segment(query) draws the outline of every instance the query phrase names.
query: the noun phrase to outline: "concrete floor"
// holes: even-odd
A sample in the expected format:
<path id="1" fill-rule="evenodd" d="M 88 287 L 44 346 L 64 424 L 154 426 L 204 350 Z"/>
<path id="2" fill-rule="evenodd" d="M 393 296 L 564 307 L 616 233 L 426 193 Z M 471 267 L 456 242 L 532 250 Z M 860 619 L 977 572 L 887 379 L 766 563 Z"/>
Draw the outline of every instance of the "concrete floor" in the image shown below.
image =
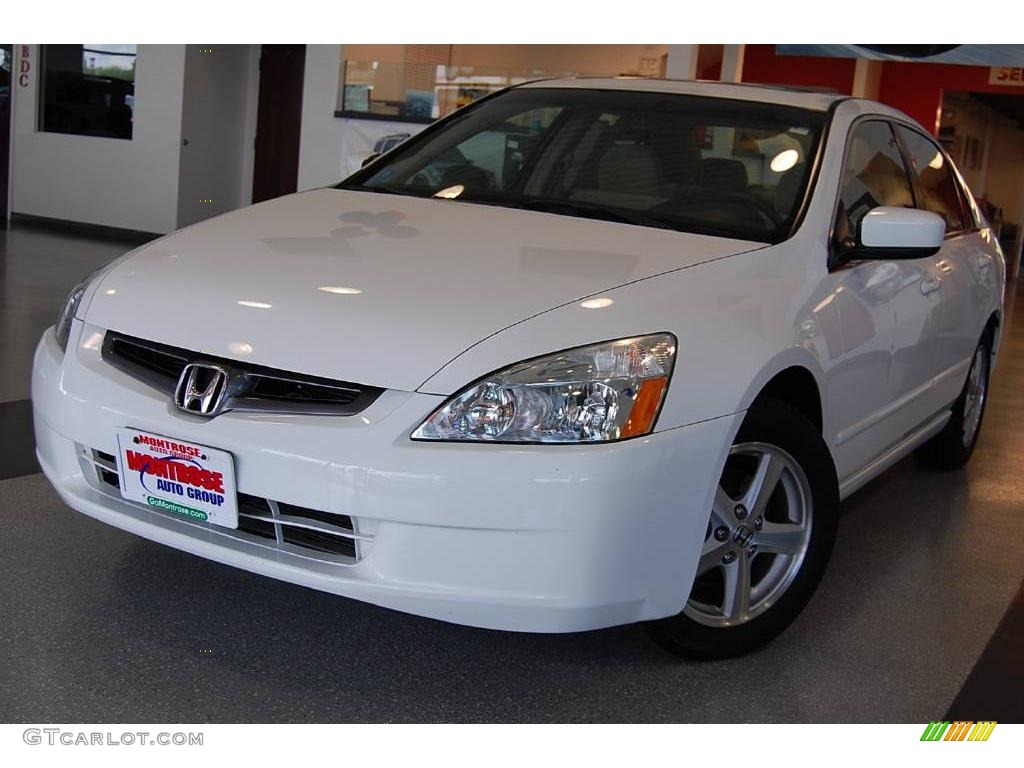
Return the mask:
<path id="1" fill-rule="evenodd" d="M 565 636 L 520 635 L 459 627 L 401 614 L 273 581 L 152 544 L 79 515 L 63 505 L 40 474 L 25 474 L 0 483 L 0 721 L 142 722 L 389 721 L 737 721 L 918 722 L 942 719 L 990 642 L 1024 575 L 1024 325 L 1011 315 L 979 447 L 966 471 L 949 474 L 928 473 L 907 459 L 844 504 L 837 548 L 823 584 L 797 623 L 767 649 L 743 659 L 705 664 L 680 662 L 651 643 L 637 626 Z M 26 398 L 31 348 L 75 280 L 126 246 L 17 229 L 0 237 L 0 353 L 0 401 Z M 1024 721 L 1024 693 L 1001 682 L 1021 673 L 1023 653 L 1001 674 L 983 676 L 980 701 L 990 695 L 1017 705 L 1016 722 Z M 1024 648 L 1018 619 L 1009 648 Z"/>
<path id="2" fill-rule="evenodd" d="M 32 356 L 41 331 L 52 324 L 65 296 L 83 277 L 134 247 L 130 243 L 86 237 L 72 237 L 42 229 L 17 227 L 7 231 L 0 230 L 0 356 L 3 363 L 0 373 L 0 402 L 30 397 L 30 372 Z"/>

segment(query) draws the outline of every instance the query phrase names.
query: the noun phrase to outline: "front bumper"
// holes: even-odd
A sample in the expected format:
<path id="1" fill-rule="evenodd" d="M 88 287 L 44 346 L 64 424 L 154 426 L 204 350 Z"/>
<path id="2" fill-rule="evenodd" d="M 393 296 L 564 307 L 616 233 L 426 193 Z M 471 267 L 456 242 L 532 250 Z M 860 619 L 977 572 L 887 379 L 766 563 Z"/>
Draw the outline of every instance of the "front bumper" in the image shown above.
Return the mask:
<path id="1" fill-rule="evenodd" d="M 227 413 L 208 421 L 178 412 L 164 395 L 104 363 L 99 353 L 103 330 L 75 321 L 67 355 L 62 354 L 50 329 L 39 343 L 34 361 L 33 394 L 38 458 L 45 474 L 68 506 L 113 526 L 200 556 L 293 583 L 419 615 L 480 627 L 537 632 L 577 631 L 663 617 L 680 611 L 695 571 L 717 478 L 742 414 L 736 414 L 616 444 L 585 446 L 519 446 L 416 443 L 408 433 L 441 402 L 438 396 L 388 391 L 359 416 L 337 417 Z M 121 499 L 89 478 L 80 457 L 88 449 L 116 454 L 115 428 L 127 426 L 232 452 L 239 492 L 352 517 L 362 537 L 358 557 L 346 563 L 247 541 L 217 527 L 185 521 Z"/>

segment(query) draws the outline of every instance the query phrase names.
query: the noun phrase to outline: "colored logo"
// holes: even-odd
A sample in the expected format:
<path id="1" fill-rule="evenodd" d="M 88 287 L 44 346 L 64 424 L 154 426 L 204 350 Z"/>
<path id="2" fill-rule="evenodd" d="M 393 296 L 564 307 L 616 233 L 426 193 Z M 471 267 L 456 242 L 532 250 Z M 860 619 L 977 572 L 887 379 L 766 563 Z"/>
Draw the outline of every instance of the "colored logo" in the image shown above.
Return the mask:
<path id="1" fill-rule="evenodd" d="M 129 471 L 138 471 L 140 482 L 147 491 L 152 491 L 146 483 L 146 475 L 166 480 L 172 483 L 183 483 L 199 490 L 204 490 L 214 494 L 224 494 L 223 474 L 217 471 L 205 469 L 196 459 L 179 459 L 175 457 L 153 457 L 130 450 L 124 452 Z"/>
<path id="2" fill-rule="evenodd" d="M 996 721 L 956 721 L 951 723 L 947 721 L 940 722 L 930 722 L 921 737 L 920 741 L 987 741 L 996 725 Z"/>

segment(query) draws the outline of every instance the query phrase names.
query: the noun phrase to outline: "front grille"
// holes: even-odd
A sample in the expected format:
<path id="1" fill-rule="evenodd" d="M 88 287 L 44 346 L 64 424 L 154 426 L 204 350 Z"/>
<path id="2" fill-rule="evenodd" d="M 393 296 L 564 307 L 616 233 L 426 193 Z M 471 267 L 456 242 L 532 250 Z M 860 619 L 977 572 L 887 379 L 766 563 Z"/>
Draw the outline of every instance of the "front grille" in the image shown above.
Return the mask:
<path id="1" fill-rule="evenodd" d="M 284 371 L 203 354 L 137 338 L 109 330 L 105 335 L 101 352 L 103 359 L 111 365 L 173 398 L 182 370 L 190 363 L 205 362 L 215 364 L 228 373 L 227 391 L 221 412 L 232 410 L 238 411 L 287 413 L 317 415 L 355 415 L 364 410 L 382 393 L 383 389 Z"/>
<path id="2" fill-rule="evenodd" d="M 237 493 L 238 513 L 238 528 L 233 530 L 187 519 L 159 509 L 126 501 L 120 495 L 120 484 L 115 456 L 108 453 L 80 446 L 79 455 L 87 479 L 94 488 L 154 514 L 158 514 L 203 529 L 316 559 L 349 564 L 360 560 L 373 538 L 357 532 L 354 520 L 349 516 L 316 510 L 242 493 Z"/>

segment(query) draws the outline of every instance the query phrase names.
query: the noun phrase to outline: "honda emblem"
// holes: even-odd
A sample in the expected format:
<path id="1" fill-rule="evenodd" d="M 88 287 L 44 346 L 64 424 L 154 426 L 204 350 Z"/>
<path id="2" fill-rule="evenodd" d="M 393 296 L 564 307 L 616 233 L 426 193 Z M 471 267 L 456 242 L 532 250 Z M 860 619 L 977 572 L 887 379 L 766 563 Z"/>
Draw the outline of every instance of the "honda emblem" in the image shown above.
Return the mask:
<path id="1" fill-rule="evenodd" d="M 194 363 L 184 366 L 175 391 L 175 404 L 180 410 L 193 414 L 209 416 L 216 415 L 219 411 L 227 391 L 228 375 L 224 369 L 214 365 L 199 363 Z"/>

